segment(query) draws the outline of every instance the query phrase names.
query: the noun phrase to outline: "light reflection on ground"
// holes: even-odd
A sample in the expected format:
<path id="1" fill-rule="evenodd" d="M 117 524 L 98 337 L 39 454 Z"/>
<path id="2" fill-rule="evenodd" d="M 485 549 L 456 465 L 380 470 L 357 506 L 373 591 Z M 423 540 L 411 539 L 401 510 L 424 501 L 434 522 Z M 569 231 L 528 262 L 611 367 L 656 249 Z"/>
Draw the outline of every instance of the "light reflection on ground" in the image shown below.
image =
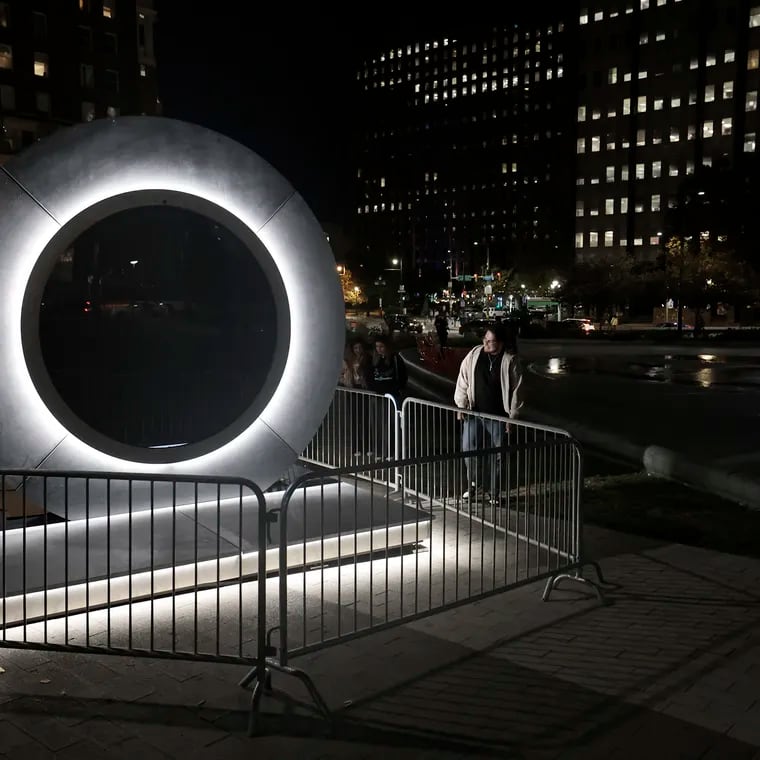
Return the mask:
<path id="1" fill-rule="evenodd" d="M 531 371 L 538 375 L 554 379 L 575 375 L 609 375 L 644 381 L 690 385 L 705 388 L 719 387 L 723 389 L 760 389 L 760 357 L 731 357 L 712 354 L 700 354 L 696 356 L 682 356 L 665 353 L 661 356 L 605 357 L 568 357 L 556 356 L 530 364 Z"/>

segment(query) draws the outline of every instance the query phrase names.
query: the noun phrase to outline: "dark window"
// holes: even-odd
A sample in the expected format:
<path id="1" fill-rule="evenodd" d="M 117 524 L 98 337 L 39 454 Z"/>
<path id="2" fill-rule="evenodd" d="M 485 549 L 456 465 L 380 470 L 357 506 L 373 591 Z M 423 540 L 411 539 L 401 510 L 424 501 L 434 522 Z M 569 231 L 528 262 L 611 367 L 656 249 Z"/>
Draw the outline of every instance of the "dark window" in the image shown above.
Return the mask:
<path id="1" fill-rule="evenodd" d="M 593 83 L 594 87 L 600 87 L 602 84 L 602 72 L 596 69 L 593 73 Z"/>
<path id="2" fill-rule="evenodd" d="M 107 69 L 104 73 L 104 79 L 105 85 L 108 90 L 112 92 L 119 92 L 119 75 L 117 71 L 111 69 Z"/>
<path id="3" fill-rule="evenodd" d="M 90 27 L 82 26 L 78 26 L 79 43 L 80 51 L 91 52 L 92 50 L 92 31 Z"/>
<path id="4" fill-rule="evenodd" d="M 106 33 L 104 36 L 104 49 L 105 53 L 110 55 L 118 53 L 118 44 L 117 35 L 110 33 Z"/>
<path id="5" fill-rule="evenodd" d="M 145 29 L 145 25 L 141 23 L 138 26 L 138 42 L 140 47 L 145 47 L 145 40 L 146 36 Z"/>
<path id="6" fill-rule="evenodd" d="M 34 12 L 34 36 L 35 40 L 45 40 L 47 37 L 47 18 L 46 14 L 38 12 Z"/>

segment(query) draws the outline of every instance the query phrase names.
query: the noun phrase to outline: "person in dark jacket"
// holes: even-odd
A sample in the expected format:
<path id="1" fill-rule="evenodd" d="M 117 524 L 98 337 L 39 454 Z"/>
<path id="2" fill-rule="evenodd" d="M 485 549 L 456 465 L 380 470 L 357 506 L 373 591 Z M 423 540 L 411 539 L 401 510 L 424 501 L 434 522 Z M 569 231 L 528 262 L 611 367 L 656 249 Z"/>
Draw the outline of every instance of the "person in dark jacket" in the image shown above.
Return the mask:
<path id="1" fill-rule="evenodd" d="M 397 404 L 401 404 L 407 383 L 407 371 L 404 360 L 395 352 L 389 336 L 382 335 L 375 338 L 375 350 L 369 377 L 369 389 L 380 394 L 389 394 L 393 396 Z"/>

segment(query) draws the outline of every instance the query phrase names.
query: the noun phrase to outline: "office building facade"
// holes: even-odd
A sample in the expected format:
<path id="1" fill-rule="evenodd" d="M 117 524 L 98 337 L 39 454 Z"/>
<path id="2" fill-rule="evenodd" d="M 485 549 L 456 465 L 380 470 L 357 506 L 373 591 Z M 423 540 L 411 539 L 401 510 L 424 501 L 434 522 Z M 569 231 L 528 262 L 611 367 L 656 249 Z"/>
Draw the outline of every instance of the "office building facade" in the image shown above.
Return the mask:
<path id="1" fill-rule="evenodd" d="M 5 0 L 0 5 L 0 160 L 17 152 L 60 126 L 121 114 L 157 114 L 160 110 L 157 86 L 154 35 L 156 16 L 152 0 Z"/>
<path id="2" fill-rule="evenodd" d="M 452 270 L 515 266 L 523 270 L 550 270 L 557 265 L 604 260 L 629 253 L 639 260 L 654 260 L 663 249 L 670 209 L 679 204 L 685 183 L 704 167 L 728 167 L 739 175 L 756 167 L 757 136 L 760 131 L 757 102 L 760 85 L 760 4 L 755 0 L 603 0 L 594 4 L 571 2 L 545 5 L 542 21 L 518 19 L 514 24 L 389 46 L 364 62 L 357 75 L 366 124 L 359 158 L 357 211 L 359 237 L 369 258 L 406 254 L 408 263 L 449 260 Z"/>

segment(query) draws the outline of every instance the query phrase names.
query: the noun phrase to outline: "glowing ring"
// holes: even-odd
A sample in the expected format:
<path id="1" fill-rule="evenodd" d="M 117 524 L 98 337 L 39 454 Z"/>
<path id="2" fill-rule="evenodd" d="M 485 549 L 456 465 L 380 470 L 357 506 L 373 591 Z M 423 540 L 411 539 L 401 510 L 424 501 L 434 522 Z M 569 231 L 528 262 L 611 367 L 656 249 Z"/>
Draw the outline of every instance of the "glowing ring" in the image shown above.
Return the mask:
<path id="1" fill-rule="evenodd" d="M 218 134 L 193 125 L 166 119 L 138 117 L 101 121 L 61 130 L 6 164 L 0 173 L 0 205 L 4 210 L 0 225 L 0 466 L 138 472 L 174 472 L 245 476 L 265 487 L 281 475 L 308 443 L 330 404 L 342 355 L 344 326 L 343 303 L 332 253 L 320 226 L 300 196 L 271 166 L 242 146 Z M 203 441 L 169 449 L 141 449 L 106 438 L 73 416 L 52 386 L 41 356 L 38 333 L 40 297 L 56 256 L 83 231 L 104 218 L 127 208 L 164 204 L 191 209 L 229 228 L 256 254 L 277 302 L 277 331 L 274 358 L 264 387 L 247 411 L 225 430 Z"/>

